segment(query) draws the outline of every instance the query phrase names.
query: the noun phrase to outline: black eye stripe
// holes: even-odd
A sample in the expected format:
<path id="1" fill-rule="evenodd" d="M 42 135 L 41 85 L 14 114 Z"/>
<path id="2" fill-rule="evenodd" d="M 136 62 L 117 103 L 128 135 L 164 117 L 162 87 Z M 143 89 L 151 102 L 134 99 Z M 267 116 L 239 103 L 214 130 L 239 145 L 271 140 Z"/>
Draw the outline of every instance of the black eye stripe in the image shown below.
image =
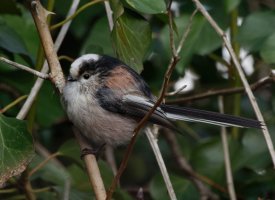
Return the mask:
<path id="1" fill-rule="evenodd" d="M 95 64 L 94 62 L 90 60 L 91 61 L 87 61 L 83 62 L 79 70 L 79 76 L 83 76 L 81 75 L 85 72 L 90 72 L 88 73 L 93 74 L 95 70 Z"/>

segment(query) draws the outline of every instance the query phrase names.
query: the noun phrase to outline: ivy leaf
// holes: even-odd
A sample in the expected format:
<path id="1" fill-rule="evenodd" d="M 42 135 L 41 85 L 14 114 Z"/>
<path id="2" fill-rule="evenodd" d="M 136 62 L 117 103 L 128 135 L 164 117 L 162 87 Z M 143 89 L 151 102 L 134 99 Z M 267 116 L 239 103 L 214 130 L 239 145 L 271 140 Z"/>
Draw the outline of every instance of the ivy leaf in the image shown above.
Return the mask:
<path id="1" fill-rule="evenodd" d="M 263 44 L 262 48 L 260 52 L 261 57 L 268 63 L 273 63 L 274 65 L 275 61 L 275 34 L 273 33 Z"/>
<path id="2" fill-rule="evenodd" d="M 26 122 L 14 118 L 10 118 L 0 115 L 0 161 L 1 159 L 0 168 L 0 186 L 7 180 L 13 176 L 17 175 L 23 172 L 30 161 L 34 155 L 34 151 L 31 134 L 28 131 Z"/>
<path id="3" fill-rule="evenodd" d="M 151 42 L 151 30 L 149 24 L 144 20 L 140 18 L 131 15 L 124 12 L 124 14 L 118 18 L 115 24 L 114 28 L 112 32 L 112 38 L 114 45 L 115 51 L 119 58 L 127 64 L 138 72 L 142 71 L 143 67 L 142 63 L 146 52 Z"/>
<path id="4" fill-rule="evenodd" d="M 113 12 L 113 18 L 115 22 L 124 12 L 124 8 L 122 4 L 119 0 L 110 0 L 109 3 L 110 1 L 110 5 Z"/>
<path id="5" fill-rule="evenodd" d="M 248 50 L 253 51 L 257 51 L 261 50 L 262 46 L 266 40 L 270 35 L 274 33 L 275 29 L 275 12 L 273 11 L 266 12 L 268 11 L 264 12 L 260 12 L 254 13 L 248 16 L 244 21 L 244 22 L 240 28 L 239 32 L 238 39 L 241 45 L 247 48 Z"/>
<path id="6" fill-rule="evenodd" d="M 139 12 L 145 13 L 148 14 L 152 14 L 165 13 L 166 11 L 166 5 L 164 0 L 124 0 L 126 4 L 135 10 Z"/>
<path id="7" fill-rule="evenodd" d="M 191 182 L 187 180 L 182 177 L 172 174 L 171 173 L 170 177 L 172 185 L 178 199 L 199 199 L 198 193 L 196 192 L 196 188 L 193 186 Z M 156 174 L 156 175 L 152 180 L 149 186 L 149 192 L 153 199 L 162 200 L 170 199 L 169 198 L 168 193 L 161 174 Z"/>
<path id="8" fill-rule="evenodd" d="M 1 23 L 1 20 L 0 22 L 1 27 L 0 32 L 0 47 L 10 52 L 15 53 L 26 55 L 29 55 L 27 51 L 27 49 L 23 41 L 19 35 L 11 28 L 5 24 Z"/>

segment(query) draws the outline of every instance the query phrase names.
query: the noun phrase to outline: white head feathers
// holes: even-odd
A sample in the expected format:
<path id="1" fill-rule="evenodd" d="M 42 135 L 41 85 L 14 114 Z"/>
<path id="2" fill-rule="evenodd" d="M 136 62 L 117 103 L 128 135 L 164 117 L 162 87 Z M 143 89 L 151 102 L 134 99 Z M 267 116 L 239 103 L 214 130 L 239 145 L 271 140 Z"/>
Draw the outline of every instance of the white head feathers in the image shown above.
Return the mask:
<path id="1" fill-rule="evenodd" d="M 70 71 L 70 75 L 75 78 L 76 77 L 78 76 L 80 68 L 81 68 L 82 64 L 86 61 L 95 60 L 93 61 L 98 61 L 101 57 L 100 55 L 96 54 L 86 54 L 76 59 L 71 65 Z"/>

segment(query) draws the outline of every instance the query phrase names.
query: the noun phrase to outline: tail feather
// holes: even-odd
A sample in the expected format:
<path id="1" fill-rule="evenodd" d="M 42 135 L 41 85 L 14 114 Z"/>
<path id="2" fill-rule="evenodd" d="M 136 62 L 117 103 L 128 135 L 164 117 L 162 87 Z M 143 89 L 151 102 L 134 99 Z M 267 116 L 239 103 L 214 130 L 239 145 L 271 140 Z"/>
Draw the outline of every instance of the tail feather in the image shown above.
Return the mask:
<path id="1" fill-rule="evenodd" d="M 161 105 L 161 109 L 167 113 L 167 117 L 170 119 L 181 120 L 195 122 L 201 122 L 222 126 L 234 126 L 238 127 L 255 128 L 261 129 L 262 125 L 260 121 L 251 119 L 224 114 L 214 112 L 195 109 L 191 108 L 183 107 L 177 107 L 169 105 L 163 105 L 165 104 Z"/>

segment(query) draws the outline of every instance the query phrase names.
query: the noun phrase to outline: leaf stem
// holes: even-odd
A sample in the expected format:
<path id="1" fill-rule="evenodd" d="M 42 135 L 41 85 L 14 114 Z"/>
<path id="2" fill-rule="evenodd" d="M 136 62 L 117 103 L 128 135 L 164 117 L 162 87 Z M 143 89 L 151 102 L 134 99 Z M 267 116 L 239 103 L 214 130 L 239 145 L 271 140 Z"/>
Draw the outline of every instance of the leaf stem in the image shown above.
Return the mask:
<path id="1" fill-rule="evenodd" d="M 28 97 L 28 95 L 24 95 L 20 97 L 15 100 L 6 106 L 2 109 L 1 108 L 0 113 L 3 113 L 10 109 L 22 101 Z"/>
<path id="2" fill-rule="evenodd" d="M 56 153 L 50 155 L 49 157 L 44 160 L 29 172 L 29 177 L 30 177 L 40 169 L 46 165 L 50 160 L 56 157 L 61 155 L 61 154 L 60 152 L 56 152 Z"/>
<path id="3" fill-rule="evenodd" d="M 56 24 L 51 26 L 50 29 L 51 30 L 53 30 L 59 27 L 60 27 L 69 21 L 73 19 L 79 14 L 83 11 L 87 9 L 89 7 L 98 3 L 106 1 L 107 0 L 94 0 L 96 1 L 92 1 L 88 3 L 87 3 L 81 7 L 73 14 L 64 20 Z"/>

